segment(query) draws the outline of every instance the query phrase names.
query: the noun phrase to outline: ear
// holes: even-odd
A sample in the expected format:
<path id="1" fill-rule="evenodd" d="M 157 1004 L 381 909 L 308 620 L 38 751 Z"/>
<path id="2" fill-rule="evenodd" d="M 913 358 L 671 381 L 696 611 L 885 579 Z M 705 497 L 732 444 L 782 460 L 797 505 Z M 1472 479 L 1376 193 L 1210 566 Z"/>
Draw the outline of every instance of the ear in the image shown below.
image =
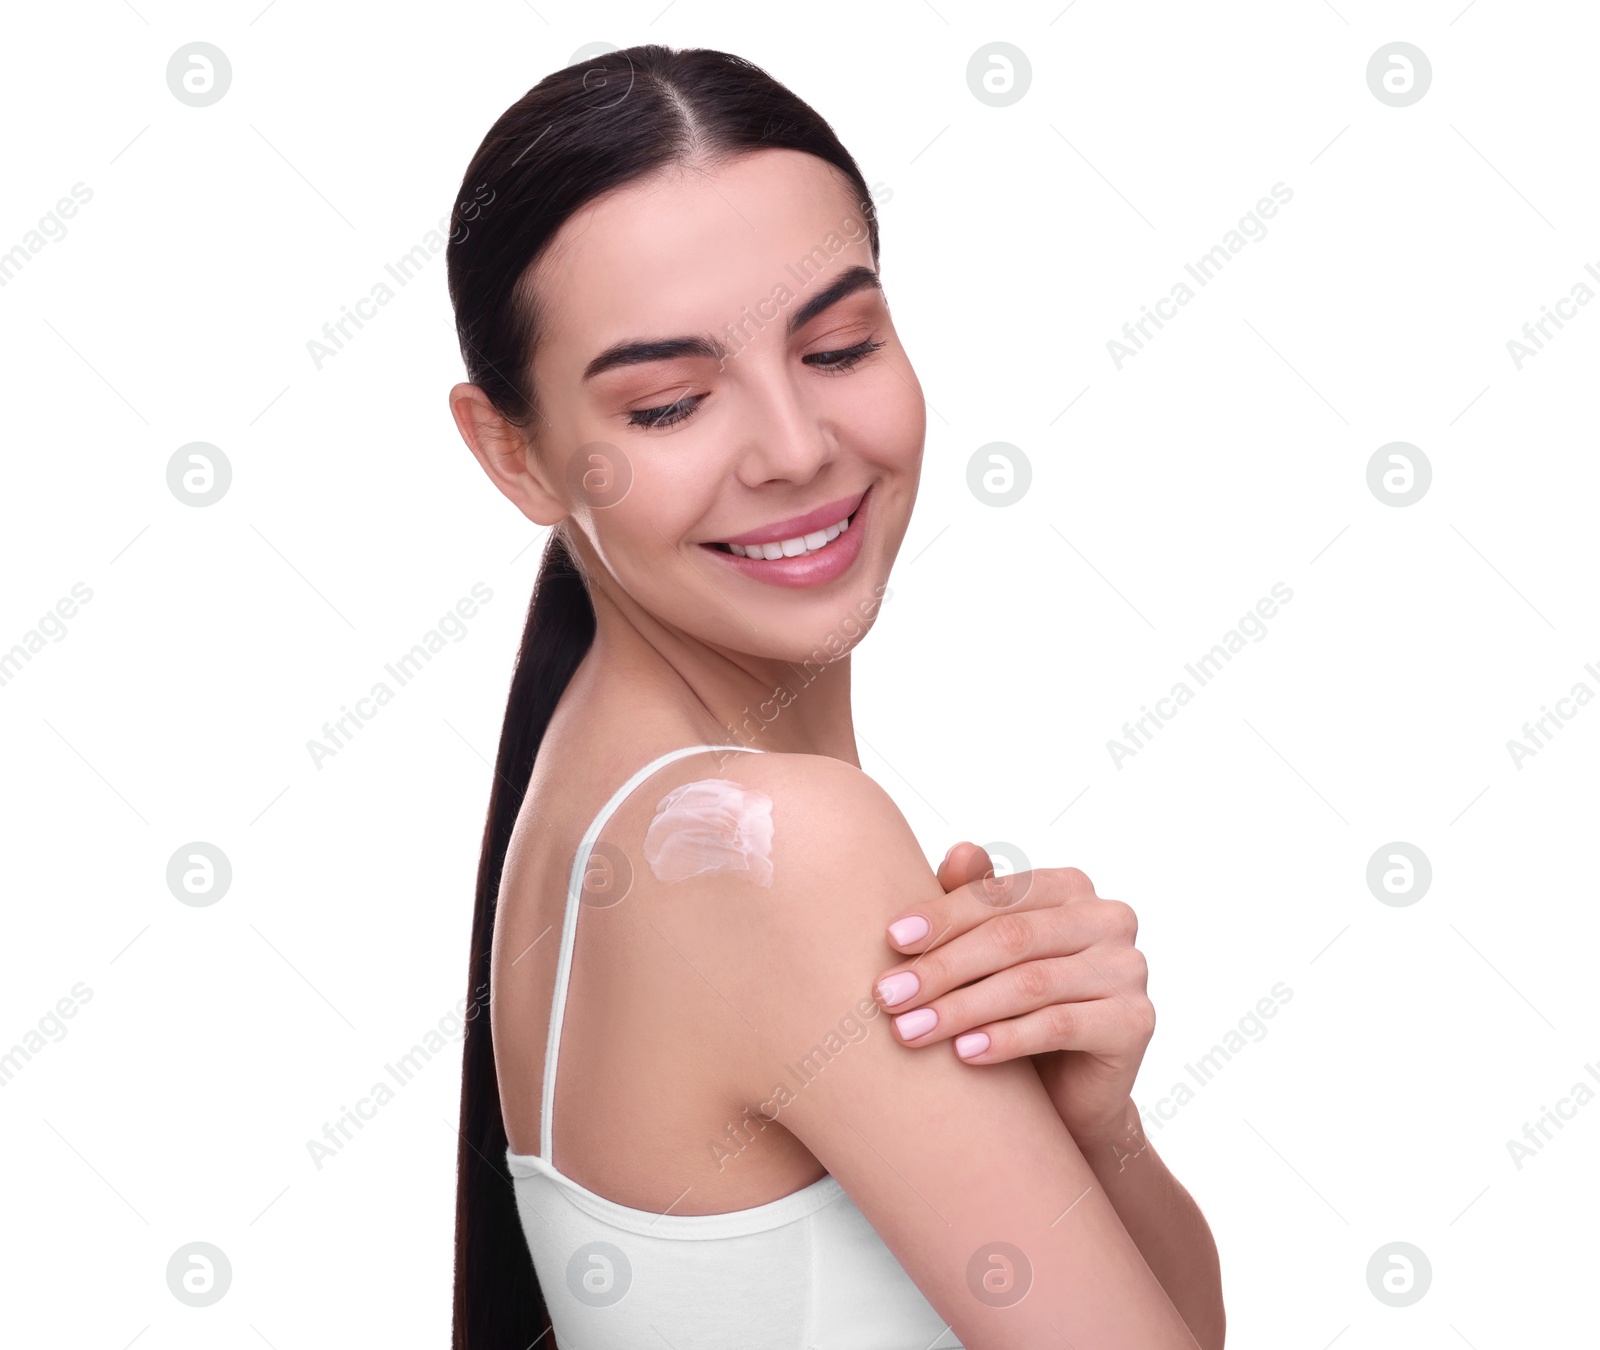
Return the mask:
<path id="1" fill-rule="evenodd" d="M 532 522 L 546 526 L 554 525 L 571 514 L 567 505 L 547 487 L 541 476 L 541 468 L 524 433 L 501 415 L 478 385 L 458 382 L 450 391 L 450 410 L 463 439 L 495 486 Z"/>

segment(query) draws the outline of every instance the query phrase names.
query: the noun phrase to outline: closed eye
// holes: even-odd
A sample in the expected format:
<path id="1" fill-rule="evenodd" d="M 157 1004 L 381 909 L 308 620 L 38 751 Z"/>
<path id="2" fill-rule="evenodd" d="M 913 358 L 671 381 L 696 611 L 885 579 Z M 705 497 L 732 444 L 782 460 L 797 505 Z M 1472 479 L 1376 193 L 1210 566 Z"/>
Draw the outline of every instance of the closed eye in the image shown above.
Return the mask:
<path id="1" fill-rule="evenodd" d="M 707 394 L 682 396 L 671 404 L 630 412 L 627 424 L 649 430 L 675 425 L 685 420 L 694 413 Z M 803 360 L 814 368 L 832 374 L 846 373 L 862 360 L 885 345 L 882 341 L 867 340 L 851 347 L 809 354 Z"/>
<path id="2" fill-rule="evenodd" d="M 817 368 L 830 371 L 848 370 L 867 356 L 883 347 L 884 342 L 868 340 L 852 347 L 828 352 L 813 353 L 803 359 L 807 362 L 816 362 Z M 832 358 L 827 360 L 821 358 Z"/>
<path id="3" fill-rule="evenodd" d="M 671 404 L 655 408 L 635 411 L 629 414 L 629 425 L 647 428 L 669 426 L 688 417 L 706 395 L 695 395 L 682 398 Z"/>

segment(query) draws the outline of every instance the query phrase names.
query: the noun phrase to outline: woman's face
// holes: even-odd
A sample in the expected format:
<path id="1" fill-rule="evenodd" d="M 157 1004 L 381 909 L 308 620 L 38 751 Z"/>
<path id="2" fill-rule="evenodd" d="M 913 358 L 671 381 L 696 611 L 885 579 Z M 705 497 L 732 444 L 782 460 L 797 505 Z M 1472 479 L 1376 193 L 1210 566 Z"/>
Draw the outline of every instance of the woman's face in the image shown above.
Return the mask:
<path id="1" fill-rule="evenodd" d="M 544 326 L 532 373 L 540 413 L 533 453 L 546 489 L 569 511 L 597 585 L 628 611 L 629 601 L 671 628 L 719 648 L 786 660 L 828 659 L 856 641 L 870 624 L 906 530 L 919 476 L 926 422 L 922 393 L 875 279 L 864 213 L 841 175 L 813 155 L 772 149 L 744 155 L 712 171 L 674 172 L 609 194 L 569 220 L 531 274 Z M 785 540 L 784 557 L 770 561 L 753 543 Z M 747 540 L 745 558 L 716 545 Z M 826 539 L 861 504 L 846 530 Z"/>

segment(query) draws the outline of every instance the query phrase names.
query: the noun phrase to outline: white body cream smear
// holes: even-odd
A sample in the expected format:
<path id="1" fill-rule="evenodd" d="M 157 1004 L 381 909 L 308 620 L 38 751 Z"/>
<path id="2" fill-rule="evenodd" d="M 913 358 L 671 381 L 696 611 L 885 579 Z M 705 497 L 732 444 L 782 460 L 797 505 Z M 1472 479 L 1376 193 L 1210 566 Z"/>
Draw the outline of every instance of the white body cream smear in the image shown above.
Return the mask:
<path id="1" fill-rule="evenodd" d="M 644 853 L 656 879 L 669 884 L 702 874 L 744 872 L 755 885 L 770 886 L 773 875 L 771 855 L 774 830 L 771 797 L 726 779 L 712 778 L 681 785 L 662 798 L 644 839 Z"/>

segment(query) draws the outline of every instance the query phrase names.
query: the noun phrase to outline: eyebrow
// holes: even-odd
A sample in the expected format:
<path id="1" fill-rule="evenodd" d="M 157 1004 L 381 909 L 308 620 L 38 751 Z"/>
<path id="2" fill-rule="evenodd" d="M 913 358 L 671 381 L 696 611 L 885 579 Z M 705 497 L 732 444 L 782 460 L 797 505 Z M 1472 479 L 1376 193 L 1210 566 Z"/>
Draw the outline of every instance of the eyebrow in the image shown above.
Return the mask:
<path id="1" fill-rule="evenodd" d="M 723 360 L 727 353 L 722 342 L 707 336 L 684 336 L 675 338 L 646 340 L 626 340 L 612 345 L 591 360 L 585 368 L 582 378 L 586 381 L 614 368 L 687 357 Z M 786 336 L 792 336 L 809 321 L 850 294 L 869 287 L 883 292 L 877 271 L 861 265 L 855 265 L 845 270 L 827 287 L 811 297 L 790 316 L 786 325 Z"/>

